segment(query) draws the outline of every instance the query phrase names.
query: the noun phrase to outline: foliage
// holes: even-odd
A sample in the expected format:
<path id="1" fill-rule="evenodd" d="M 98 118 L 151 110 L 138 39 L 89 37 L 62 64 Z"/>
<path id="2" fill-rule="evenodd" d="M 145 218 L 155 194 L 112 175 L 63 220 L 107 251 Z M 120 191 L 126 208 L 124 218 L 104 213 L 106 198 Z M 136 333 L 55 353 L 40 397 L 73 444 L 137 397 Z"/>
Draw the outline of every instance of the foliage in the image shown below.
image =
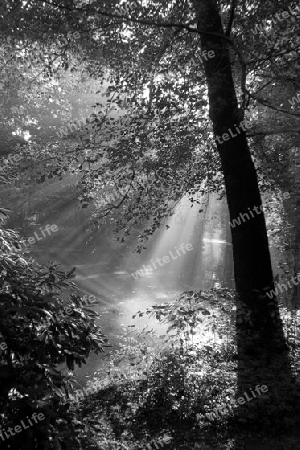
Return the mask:
<path id="1" fill-rule="evenodd" d="M 147 310 L 147 314 L 168 325 L 164 348 L 154 360 L 147 374 L 149 394 L 146 399 L 146 411 L 163 411 L 161 416 L 156 419 L 169 421 L 172 416 L 177 416 L 177 420 L 191 420 L 197 411 L 204 411 L 203 407 L 215 382 L 204 376 L 209 362 L 214 362 L 212 370 L 216 370 L 215 366 L 220 364 L 225 355 L 229 356 L 228 365 L 234 341 L 230 335 L 233 331 L 230 316 L 232 312 L 234 296 L 228 289 L 214 289 L 210 291 L 184 292 L 176 301 L 161 305 L 155 305 Z"/>
<path id="2" fill-rule="evenodd" d="M 97 228 L 103 217 L 119 212 L 116 228 L 124 240 L 137 224 L 145 223 L 145 231 L 139 235 L 139 248 L 173 211 L 177 201 L 186 193 L 197 205 L 196 194 L 214 190 L 225 194 L 208 115 L 208 100 L 198 35 L 193 28 L 194 12 L 188 1 L 163 2 L 156 0 L 145 3 L 132 2 L 125 5 L 113 0 L 88 3 L 68 0 L 59 3 L 50 1 L 42 4 L 36 1 L 13 8 L 10 2 L 2 7 L 5 11 L 1 38 L 2 58 L 5 69 L 2 84 L 6 94 L 2 101 L 4 121 L 21 135 L 27 130 L 31 135 L 31 149 L 36 164 L 33 170 L 30 158 L 25 166 L 33 178 L 42 182 L 48 178 L 59 178 L 71 173 L 78 175 L 79 199 L 83 208 L 93 204 L 97 207 L 91 224 Z M 294 37 L 297 25 L 292 19 L 272 26 L 269 34 L 261 27 L 256 34 L 252 31 L 268 17 L 273 17 L 282 7 L 273 1 L 252 4 L 245 0 L 236 5 L 235 18 L 232 30 L 233 38 L 230 48 L 233 72 L 241 107 L 249 117 L 253 126 L 250 143 L 260 180 L 261 191 L 268 190 L 280 182 L 285 151 L 282 146 L 295 141 L 292 131 L 297 125 L 297 112 L 281 105 L 296 92 L 299 39 Z M 54 133 L 75 121 L 83 116 L 87 126 L 61 139 Z M 125 188 L 126 194 L 104 206 L 101 199 L 104 190 L 111 189 L 115 194 Z M 225 27 L 229 17 L 229 1 L 219 1 L 220 15 Z M 179 26 L 155 26 L 170 22 Z M 280 138 L 281 129 L 291 131 Z M 20 164 L 20 173 L 24 172 L 24 164 Z M 284 73 L 280 77 L 273 73 Z"/>
<path id="3" fill-rule="evenodd" d="M 169 331 L 164 335 L 157 336 L 151 331 L 136 332 L 132 325 L 128 330 L 119 349 L 90 381 L 89 386 L 95 386 L 97 392 L 87 397 L 77 408 L 77 412 L 85 424 L 80 433 L 86 448 L 94 448 L 92 443 L 99 439 L 104 450 L 117 449 L 121 442 L 130 449 L 145 447 L 146 443 L 158 440 L 164 433 L 172 436 L 172 445 L 181 448 L 194 448 L 193 444 L 205 435 L 209 441 L 213 432 L 222 440 L 227 432 L 228 446 L 215 447 L 231 449 L 229 436 L 261 434 L 263 427 L 271 432 L 275 422 L 278 431 L 297 424 L 297 418 L 292 418 L 289 412 L 289 405 L 282 405 L 282 409 L 274 408 L 273 399 L 257 398 L 251 405 L 252 420 L 245 422 L 242 416 L 237 414 L 238 406 L 236 401 L 237 381 L 237 352 L 232 310 L 234 299 L 231 290 L 215 289 L 209 291 L 183 293 L 176 301 L 165 304 L 160 308 L 155 305 L 144 312 L 139 311 L 137 315 L 148 314 L 169 326 Z M 292 317 L 287 310 L 281 309 L 288 344 L 291 350 L 293 374 L 298 379 L 299 371 L 300 332 L 296 315 Z M 197 322 L 197 334 L 203 332 L 200 342 L 191 342 L 197 335 L 185 332 L 194 328 L 193 324 Z M 214 418 L 210 415 L 220 409 L 226 408 L 227 412 Z M 209 319 L 215 314 L 215 336 L 209 332 L 214 329 Z M 191 442 L 189 447 L 183 446 L 191 429 L 193 434 L 189 438 Z M 201 318 L 209 321 L 204 323 L 192 320 L 192 327 L 190 319 Z M 208 333 L 209 337 L 207 341 L 202 340 Z M 201 314 L 209 310 L 211 315 Z"/>
<path id="4" fill-rule="evenodd" d="M 6 349 L 0 354 L 1 378 L 0 392 L 1 424 L 4 429 L 18 424 L 33 412 L 43 413 L 46 419 L 40 422 L 32 429 L 25 431 L 2 444 L 3 448 L 12 444 L 19 449 L 32 448 L 59 449 L 66 447 L 78 448 L 78 441 L 74 433 L 74 416 L 70 413 L 67 400 L 72 384 L 66 380 L 59 368 L 63 364 L 73 371 L 75 365 L 82 366 L 91 352 L 103 352 L 107 341 L 95 322 L 98 315 L 93 311 L 81 306 L 81 298 L 74 292 L 75 284 L 71 281 L 74 276 L 74 269 L 66 273 L 60 270 L 56 264 L 50 262 L 49 267 L 42 267 L 35 261 L 29 259 L 18 247 L 19 236 L 15 231 L 6 229 L 2 226 L 0 230 L 1 255 L 0 260 L 0 319 L 1 341 L 6 344 Z M 66 306 L 70 308 L 71 314 L 65 314 Z M 62 294 L 69 291 L 69 295 Z"/>

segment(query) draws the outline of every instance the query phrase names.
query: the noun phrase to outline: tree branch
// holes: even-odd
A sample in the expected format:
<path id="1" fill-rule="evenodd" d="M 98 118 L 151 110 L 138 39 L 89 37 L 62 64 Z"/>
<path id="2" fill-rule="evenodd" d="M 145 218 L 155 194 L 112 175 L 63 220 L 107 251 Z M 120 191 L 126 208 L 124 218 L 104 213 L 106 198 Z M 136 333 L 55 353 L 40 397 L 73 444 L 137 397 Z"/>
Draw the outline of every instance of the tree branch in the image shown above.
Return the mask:
<path id="1" fill-rule="evenodd" d="M 259 131 L 251 133 L 247 133 L 248 138 L 249 137 L 258 136 L 266 136 L 280 134 L 284 134 L 288 133 L 295 134 L 300 134 L 300 128 L 299 130 L 291 129 L 284 129 L 280 130 Z"/>
<path id="2" fill-rule="evenodd" d="M 278 108 L 272 105 L 266 100 L 256 96 L 255 94 L 252 94 L 247 90 L 248 95 L 259 103 L 277 112 L 279 112 L 290 115 L 294 117 L 300 117 L 300 114 L 298 113 L 294 113 L 284 109 Z"/>
<path id="3" fill-rule="evenodd" d="M 231 3 L 229 15 L 229 19 L 225 33 L 225 35 L 229 37 L 231 32 L 232 25 L 233 25 L 235 9 L 236 8 L 236 4 L 237 0 L 231 0 Z"/>
<path id="4" fill-rule="evenodd" d="M 66 9 L 69 11 L 77 11 L 82 13 L 86 13 L 91 12 L 94 14 L 96 13 L 104 17 L 119 19 L 129 22 L 137 23 L 143 25 L 148 25 L 153 27 L 164 28 L 175 28 L 184 29 L 190 32 L 215 36 L 222 38 L 231 43 L 233 43 L 231 39 L 222 33 L 216 33 L 203 30 L 199 30 L 196 26 L 190 26 L 190 23 L 184 24 L 169 22 L 157 22 L 147 19 L 134 19 L 134 18 L 106 11 L 99 10 L 96 8 L 72 8 L 65 5 L 60 5 L 56 3 L 50 3 L 46 0 L 45 2 L 50 6 L 54 6 L 60 9 Z"/>
<path id="5" fill-rule="evenodd" d="M 97 222 L 97 220 L 101 220 L 102 218 L 106 217 L 110 214 L 113 209 L 118 209 L 123 204 L 126 199 L 128 199 L 128 195 L 130 190 L 133 185 L 133 184 L 135 177 L 135 171 L 133 167 L 132 171 L 131 180 L 127 191 L 124 195 L 122 193 L 123 197 L 117 205 L 115 205 L 112 203 L 107 203 L 103 212 L 101 215 L 97 215 L 94 219 L 95 222 Z"/>

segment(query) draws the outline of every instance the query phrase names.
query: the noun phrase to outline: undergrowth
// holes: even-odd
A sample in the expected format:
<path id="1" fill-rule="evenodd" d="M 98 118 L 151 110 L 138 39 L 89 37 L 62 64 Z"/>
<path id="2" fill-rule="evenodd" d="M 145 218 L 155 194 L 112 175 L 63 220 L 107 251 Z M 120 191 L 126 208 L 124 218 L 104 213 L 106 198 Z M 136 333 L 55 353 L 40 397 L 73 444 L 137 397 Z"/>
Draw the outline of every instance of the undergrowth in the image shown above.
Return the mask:
<path id="1" fill-rule="evenodd" d="M 235 313 L 233 292 L 223 289 L 199 293 L 187 292 L 174 302 L 161 305 L 155 305 L 144 312 L 139 311 L 137 315 L 148 315 L 168 325 L 166 333 L 157 337 L 152 330 L 135 331 L 130 326 L 118 351 L 110 355 L 105 365 L 89 382 L 90 389 L 96 386 L 97 392 L 87 397 L 75 406 L 84 427 L 79 430 L 83 448 L 122 449 L 162 448 L 162 440 L 167 439 L 168 443 L 163 445 L 164 449 L 189 448 L 202 449 L 219 448 L 223 450 L 243 448 L 241 443 L 237 444 L 239 436 L 243 437 L 242 442 L 254 435 L 263 439 L 267 433 L 270 437 L 274 432 L 274 424 L 277 433 L 295 425 L 298 419 L 290 417 L 287 405 L 282 405 L 282 411 L 272 409 L 272 400 L 268 399 L 268 408 L 263 407 L 266 399 L 257 398 L 252 407 L 252 419 L 246 423 L 236 414 L 237 406 L 235 395 L 237 390 L 237 352 L 235 338 Z M 291 354 L 291 362 L 295 380 L 299 371 L 299 359 L 298 330 L 295 322 L 298 317 L 293 317 L 285 310 L 281 310 Z M 224 406 L 227 411 L 216 418 L 211 418 L 211 413 Z"/>

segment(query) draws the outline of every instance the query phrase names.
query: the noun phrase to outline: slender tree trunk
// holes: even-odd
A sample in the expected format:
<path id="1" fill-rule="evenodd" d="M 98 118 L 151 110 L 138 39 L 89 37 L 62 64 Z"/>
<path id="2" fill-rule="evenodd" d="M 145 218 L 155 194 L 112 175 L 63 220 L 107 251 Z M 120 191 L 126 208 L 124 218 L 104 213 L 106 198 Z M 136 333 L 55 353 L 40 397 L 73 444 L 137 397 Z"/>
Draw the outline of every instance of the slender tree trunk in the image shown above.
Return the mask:
<path id="1" fill-rule="evenodd" d="M 294 255 L 294 276 L 296 279 L 299 274 L 300 276 L 300 216 L 298 212 L 300 207 L 300 203 L 298 200 L 296 204 L 295 221 L 294 220 L 295 225 L 294 232 L 295 234 L 293 251 Z M 291 307 L 296 310 L 299 310 L 300 306 L 300 283 L 299 283 L 293 287 L 293 290 L 291 302 Z"/>
<path id="2" fill-rule="evenodd" d="M 287 157 L 289 162 L 288 179 L 289 184 L 288 189 L 291 194 L 291 199 L 284 201 L 283 204 L 289 218 L 290 223 L 295 227 L 292 229 L 293 241 L 291 244 L 293 255 L 293 269 L 294 273 L 293 276 L 296 277 L 300 274 L 300 175 L 299 171 L 300 161 L 300 154 L 299 150 L 300 144 L 300 139 L 296 137 L 293 147 Z M 291 307 L 294 309 L 300 309 L 300 282 L 294 286 L 291 301 Z"/>
<path id="3" fill-rule="evenodd" d="M 197 23 L 201 38 L 202 52 L 214 51 L 215 57 L 203 59 L 208 90 L 210 114 L 225 181 L 228 206 L 231 221 L 239 217 L 241 213 L 245 214 L 240 224 L 231 229 L 233 250 L 235 280 L 237 295 L 237 334 L 238 356 L 238 396 L 259 384 L 268 385 L 268 394 L 272 401 L 277 397 L 279 405 L 282 398 L 286 399 L 286 390 L 285 381 L 291 381 L 291 370 L 276 298 L 270 299 L 265 295 L 273 286 L 273 277 L 264 215 L 260 209 L 262 204 L 256 172 L 250 153 L 245 132 L 240 124 L 242 118 L 238 108 L 227 41 L 224 34 L 219 13 L 214 0 L 193 0 L 197 16 Z M 218 33 L 217 36 L 202 32 Z M 225 132 L 231 137 L 222 137 Z"/>

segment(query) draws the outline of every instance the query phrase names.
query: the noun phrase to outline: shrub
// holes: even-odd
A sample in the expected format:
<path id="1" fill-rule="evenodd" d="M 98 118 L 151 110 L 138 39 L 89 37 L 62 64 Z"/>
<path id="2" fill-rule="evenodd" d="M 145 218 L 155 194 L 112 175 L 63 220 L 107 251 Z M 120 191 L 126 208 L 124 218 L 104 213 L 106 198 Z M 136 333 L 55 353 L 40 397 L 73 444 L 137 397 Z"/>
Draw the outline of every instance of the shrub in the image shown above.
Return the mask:
<path id="1" fill-rule="evenodd" d="M 74 432 L 74 417 L 69 408 L 68 397 L 72 385 L 57 367 L 65 364 L 70 370 L 74 370 L 75 365 L 81 366 L 92 351 L 103 352 L 107 341 L 101 331 L 95 324 L 97 313 L 82 306 L 81 299 L 76 293 L 73 281 L 75 268 L 66 273 L 62 271 L 54 264 L 44 267 L 29 259 L 23 251 L 17 248 L 20 239 L 16 231 L 0 228 L 0 342 L 5 343 L 0 354 L 0 406 L 1 410 L 0 423 L 4 429 L 18 425 L 34 412 L 45 414 L 44 420 L 1 443 L 1 448 L 36 449 L 44 449 L 79 448 L 79 443 Z M 71 315 L 61 314 L 67 304 L 72 310 Z"/>

